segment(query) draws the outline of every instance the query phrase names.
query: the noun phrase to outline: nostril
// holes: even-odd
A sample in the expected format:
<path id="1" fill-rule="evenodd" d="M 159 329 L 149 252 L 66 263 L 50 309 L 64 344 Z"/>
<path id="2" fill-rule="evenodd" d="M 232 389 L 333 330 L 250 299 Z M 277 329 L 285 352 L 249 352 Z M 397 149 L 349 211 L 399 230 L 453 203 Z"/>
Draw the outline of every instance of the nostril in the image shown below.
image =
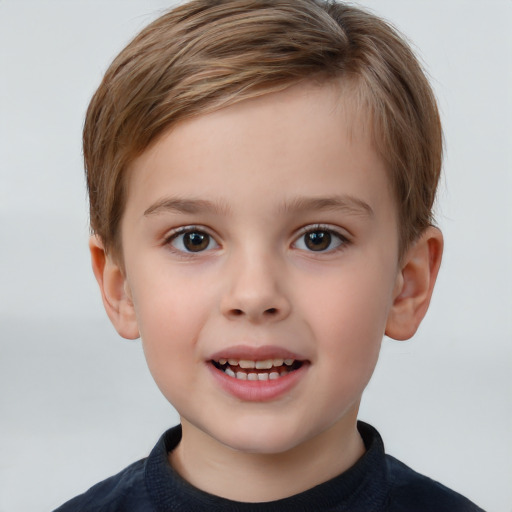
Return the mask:
<path id="1" fill-rule="evenodd" d="M 270 307 L 272 308 L 260 309 L 258 310 L 256 307 L 254 311 L 250 309 L 247 310 L 239 308 L 230 308 L 224 313 L 232 319 L 245 317 L 246 316 L 252 320 L 260 319 L 261 320 L 265 319 L 270 320 L 276 319 L 280 317 L 282 313 L 282 309 L 277 307 Z"/>

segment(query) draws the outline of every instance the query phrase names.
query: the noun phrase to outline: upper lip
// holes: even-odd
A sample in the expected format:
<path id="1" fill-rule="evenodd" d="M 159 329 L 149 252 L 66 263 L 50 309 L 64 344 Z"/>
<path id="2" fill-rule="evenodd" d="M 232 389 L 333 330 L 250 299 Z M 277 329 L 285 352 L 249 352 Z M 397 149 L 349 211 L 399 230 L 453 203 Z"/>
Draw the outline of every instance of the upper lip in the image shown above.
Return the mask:
<path id="1" fill-rule="evenodd" d="M 211 355 L 209 360 L 217 361 L 221 359 L 229 359 L 258 361 L 272 359 L 293 359 L 299 361 L 305 361 L 306 358 L 282 347 L 269 345 L 261 346 L 253 346 L 241 344 L 229 347 L 218 351 Z"/>

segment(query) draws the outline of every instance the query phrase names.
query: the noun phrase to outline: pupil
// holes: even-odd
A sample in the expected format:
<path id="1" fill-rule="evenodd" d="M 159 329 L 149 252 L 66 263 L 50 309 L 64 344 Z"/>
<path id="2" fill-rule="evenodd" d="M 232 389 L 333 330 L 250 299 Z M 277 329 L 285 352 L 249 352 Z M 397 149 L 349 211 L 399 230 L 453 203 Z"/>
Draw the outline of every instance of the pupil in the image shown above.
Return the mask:
<path id="1" fill-rule="evenodd" d="M 184 235 L 184 244 L 187 249 L 192 252 L 197 252 L 203 250 L 207 248 L 209 244 L 209 235 L 204 233 L 192 232 L 193 233 L 188 233 Z"/>
<path id="2" fill-rule="evenodd" d="M 329 232 L 323 231 L 315 231 L 307 234 L 305 243 L 307 247 L 311 250 L 315 251 L 319 251 L 324 250 L 328 248 L 331 242 L 331 236 Z"/>

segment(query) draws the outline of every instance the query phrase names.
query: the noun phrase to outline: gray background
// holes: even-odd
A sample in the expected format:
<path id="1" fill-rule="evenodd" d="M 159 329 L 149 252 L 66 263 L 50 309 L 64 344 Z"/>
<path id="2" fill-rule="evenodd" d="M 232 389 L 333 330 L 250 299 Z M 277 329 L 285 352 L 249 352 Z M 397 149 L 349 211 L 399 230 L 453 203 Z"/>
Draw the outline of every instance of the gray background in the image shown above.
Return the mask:
<path id="1" fill-rule="evenodd" d="M 168 1 L 0 0 L 0 387 L 0 512 L 47 511 L 146 454 L 163 430 L 177 421 L 177 416 L 156 388 L 145 366 L 139 342 L 122 341 L 107 322 L 90 268 L 87 249 L 87 217 L 80 142 L 84 110 L 110 60 L 139 29 L 172 3 Z M 512 512 L 512 200 L 512 2 L 508 0 L 465 1 L 453 0 L 368 0 L 361 3 L 392 21 L 413 40 L 429 71 L 440 102 L 447 144 L 444 177 L 439 196 L 438 219 L 446 238 L 446 253 L 430 312 L 416 337 L 407 343 L 384 340 L 381 360 L 364 398 L 360 416 L 380 429 L 388 451 L 413 467 L 460 491 L 489 511 Z"/>

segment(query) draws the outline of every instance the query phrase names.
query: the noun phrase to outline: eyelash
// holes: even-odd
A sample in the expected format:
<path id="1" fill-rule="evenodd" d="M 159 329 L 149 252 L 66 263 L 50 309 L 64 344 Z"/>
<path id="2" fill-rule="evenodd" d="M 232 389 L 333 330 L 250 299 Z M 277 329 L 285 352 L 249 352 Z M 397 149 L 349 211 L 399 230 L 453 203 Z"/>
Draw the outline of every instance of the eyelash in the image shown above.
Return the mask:
<path id="1" fill-rule="evenodd" d="M 308 225 L 301 229 L 299 235 L 293 244 L 298 249 L 313 253 L 333 253 L 344 249 L 351 243 L 347 236 L 343 235 L 339 231 L 328 225 L 316 224 L 318 225 Z M 307 235 L 314 233 L 318 233 L 329 234 L 327 239 L 328 246 L 327 248 L 318 250 L 316 251 L 310 248 L 305 247 L 303 248 L 297 247 L 297 242 Z M 333 244 L 333 239 L 335 239 L 337 244 L 335 247 L 329 248 Z M 319 246 L 324 240 L 322 235 L 319 240 Z"/>
<path id="2" fill-rule="evenodd" d="M 164 245 L 170 246 L 172 250 L 182 255 L 191 255 L 213 249 L 218 247 L 220 245 L 215 240 L 213 236 L 208 233 L 205 229 L 195 226 L 186 226 L 175 230 L 165 237 L 164 241 Z M 178 241 L 179 237 L 183 237 L 188 234 L 193 234 L 202 235 L 208 237 L 208 243 L 206 247 L 197 251 L 187 250 L 182 239 L 181 242 L 182 247 L 177 247 L 172 243 Z M 211 247 L 212 243 L 214 243 L 216 247 Z"/>
<path id="3" fill-rule="evenodd" d="M 309 225 L 302 228 L 292 244 L 293 247 L 306 252 L 317 253 L 333 253 L 345 249 L 350 243 L 349 239 L 331 226 L 327 225 L 318 224 L 316 225 Z M 196 226 L 186 226 L 175 230 L 165 237 L 164 241 L 164 245 L 169 246 L 177 253 L 181 255 L 188 256 L 214 249 L 220 247 L 214 237 L 207 232 L 204 228 Z M 200 244 L 204 240 L 204 238 L 198 240 L 199 251 L 188 250 L 183 239 L 180 241 L 181 248 L 173 244 L 182 237 L 188 235 L 196 234 L 207 238 L 207 245 L 201 249 Z M 323 233 L 316 242 L 320 250 L 315 250 L 307 246 L 307 242 L 304 243 L 304 247 L 299 247 L 298 242 L 307 235 L 315 233 Z M 328 245 L 322 249 L 322 243 Z M 331 247 L 334 242 L 336 245 Z M 325 234 L 329 235 L 324 238 Z"/>

